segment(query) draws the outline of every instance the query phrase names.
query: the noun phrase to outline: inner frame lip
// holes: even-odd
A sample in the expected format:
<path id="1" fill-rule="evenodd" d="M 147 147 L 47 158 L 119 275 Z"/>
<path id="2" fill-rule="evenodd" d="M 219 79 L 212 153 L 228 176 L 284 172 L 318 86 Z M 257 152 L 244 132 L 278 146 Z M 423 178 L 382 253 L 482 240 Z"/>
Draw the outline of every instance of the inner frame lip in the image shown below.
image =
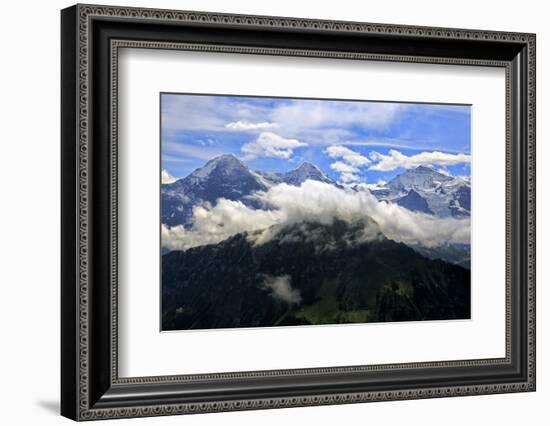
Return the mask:
<path id="1" fill-rule="evenodd" d="M 117 375 L 112 378 L 114 384 L 125 384 L 137 383 L 141 384 L 162 382 L 171 383 L 175 380 L 189 381 L 210 380 L 237 378 L 241 380 L 246 378 L 267 377 L 274 375 L 283 375 L 289 377 L 307 374 L 335 375 L 359 372 L 366 374 L 382 369 L 391 372 L 398 370 L 421 368 L 451 369 L 468 365 L 472 368 L 501 365 L 507 367 L 514 364 L 510 352 L 511 340 L 507 321 L 506 357 L 502 358 L 489 358 L 469 360 L 417 362 L 394 364 L 360 365 L 318 368 L 248 371 L 225 373 L 188 374 L 164 376 L 125 377 L 121 378 Z M 228 49 L 229 53 L 240 53 L 241 48 L 243 54 L 253 54 L 258 52 L 259 48 L 247 46 L 242 47 L 236 46 L 215 45 L 213 49 L 192 43 L 179 43 L 169 42 L 163 43 L 139 40 L 118 39 L 114 38 L 109 40 L 112 62 L 117 62 L 119 48 L 144 48 L 179 50 L 198 50 L 202 52 L 219 52 Z M 504 61 L 499 61 L 474 59 L 466 61 L 459 59 L 443 59 L 439 61 L 435 58 L 419 59 L 414 56 L 406 57 L 385 54 L 383 58 L 379 55 L 373 55 L 375 61 L 408 62 L 419 63 L 500 67 L 505 69 L 506 75 L 507 91 L 509 90 L 508 83 L 511 77 L 512 69 L 510 64 Z M 277 49 L 278 55 L 283 55 L 283 51 L 292 56 L 302 56 L 303 50 L 291 49 L 285 50 Z M 360 55 L 361 59 L 369 60 L 372 55 L 366 53 Z M 263 54 L 269 54 L 270 49 L 262 48 Z M 313 51 L 310 56 L 318 57 L 319 52 Z M 337 55 L 336 59 L 343 59 Z M 479 372 L 476 377 L 480 377 Z"/>

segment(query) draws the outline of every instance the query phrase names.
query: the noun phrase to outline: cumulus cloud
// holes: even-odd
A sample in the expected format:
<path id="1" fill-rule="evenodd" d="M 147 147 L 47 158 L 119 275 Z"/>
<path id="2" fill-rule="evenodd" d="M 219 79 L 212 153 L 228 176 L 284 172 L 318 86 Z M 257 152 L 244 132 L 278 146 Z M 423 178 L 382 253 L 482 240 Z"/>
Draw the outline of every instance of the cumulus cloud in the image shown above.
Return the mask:
<path id="1" fill-rule="evenodd" d="M 358 152 L 352 150 L 344 146 L 338 145 L 329 146 L 324 152 L 331 158 L 340 159 L 342 161 L 336 161 L 329 166 L 340 174 L 340 181 L 344 183 L 356 182 L 362 180 L 358 174 L 360 172 L 360 168 L 371 163 L 369 159 Z"/>
<path id="2" fill-rule="evenodd" d="M 361 177 L 359 175 L 352 173 L 347 172 L 343 172 L 340 174 L 340 178 L 341 182 L 346 183 L 348 183 L 357 182 L 361 180 Z"/>
<path id="3" fill-rule="evenodd" d="M 364 166 L 370 164 L 371 162 L 368 158 L 362 155 L 358 152 L 352 150 L 344 146 L 334 145 L 329 147 L 324 151 L 332 158 L 341 158 L 347 163 L 353 166 L 358 167 Z"/>
<path id="4" fill-rule="evenodd" d="M 162 103 L 162 128 L 164 136 L 191 131 L 267 131 L 275 128 L 284 129 L 284 136 L 295 138 L 313 145 L 328 145 L 344 139 L 353 139 L 356 135 L 352 128 L 384 130 L 391 126 L 403 111 L 410 108 L 410 104 L 304 99 L 283 99 L 267 103 L 260 98 L 231 96 L 213 96 L 174 94 L 163 94 L 161 99 Z"/>
<path id="5" fill-rule="evenodd" d="M 161 172 L 161 183 L 163 184 L 167 184 L 175 182 L 177 179 L 172 176 L 167 170 L 163 169 Z"/>
<path id="6" fill-rule="evenodd" d="M 470 244 L 470 218 L 438 217 L 408 210 L 395 204 L 379 201 L 369 191 L 356 191 L 316 181 L 308 180 L 299 187 L 281 184 L 272 187 L 268 190 L 256 193 L 255 198 L 265 206 L 262 210 L 249 208 L 239 201 L 221 199 L 214 205 L 206 204 L 194 208 L 191 229 L 186 229 L 182 226 L 170 228 L 162 225 L 162 243 L 165 248 L 182 250 L 210 243 L 217 243 L 239 233 L 247 232 L 250 239 L 256 244 L 262 244 L 272 239 L 284 227 L 305 222 L 315 222 L 327 225 L 331 224 L 337 219 L 353 223 L 372 220 L 376 223 L 376 230 L 364 233 L 366 239 L 372 238 L 379 230 L 389 239 L 410 244 L 420 244 L 430 247 L 451 243 Z"/>
<path id="7" fill-rule="evenodd" d="M 331 164 L 330 167 L 334 170 L 340 173 L 340 180 L 345 183 L 356 182 L 362 178 L 356 173 L 360 172 L 358 168 L 345 163 L 340 161 L 338 161 Z"/>
<path id="8" fill-rule="evenodd" d="M 161 230 L 162 245 L 167 248 L 175 250 L 185 250 L 189 248 L 203 245 L 217 243 L 226 239 L 233 235 L 244 232 L 251 232 L 264 230 L 280 220 L 280 212 L 265 210 L 255 210 L 247 207 L 242 202 L 220 198 L 214 207 L 208 203 L 193 207 L 193 225 L 190 229 L 186 229 L 182 226 L 169 227 L 163 224 Z"/>
<path id="9" fill-rule="evenodd" d="M 332 169 L 341 173 L 355 173 L 359 171 L 359 169 L 358 168 L 342 162 L 338 161 L 333 163 L 330 166 Z"/>
<path id="10" fill-rule="evenodd" d="M 295 134 L 303 129 L 336 129 L 354 126 L 371 129 L 385 129 L 394 122 L 400 113 L 410 106 L 407 104 L 376 102 L 338 101 L 314 100 L 299 100 L 278 105 L 271 113 L 271 120 L 278 123 L 287 131 Z"/>
<path id="11" fill-rule="evenodd" d="M 380 179 L 375 183 L 360 183 L 355 186 L 356 189 L 363 190 L 377 190 L 383 188 L 387 183 L 388 182 L 382 179 Z"/>
<path id="12" fill-rule="evenodd" d="M 279 300 L 289 304 L 299 304 L 302 299 L 299 289 L 293 289 L 291 285 L 291 277 L 288 275 L 276 276 L 272 276 L 266 275 L 263 283 L 264 287 L 271 290 L 271 296 Z"/>
<path id="13" fill-rule="evenodd" d="M 232 130 L 244 131 L 257 130 L 266 129 L 270 128 L 277 127 L 277 123 L 266 122 L 262 122 L 254 123 L 246 121 L 242 121 L 238 120 L 240 121 L 231 122 L 225 125 L 225 128 Z"/>
<path id="14" fill-rule="evenodd" d="M 247 98 L 241 98 L 230 96 L 209 96 L 186 94 L 163 94 L 161 98 L 162 106 L 161 110 L 163 133 L 200 130 L 207 131 L 220 131 L 226 129 L 225 124 L 238 121 L 247 122 L 257 122 L 270 121 L 268 117 L 271 109 L 252 102 L 247 102 Z"/>
<path id="15" fill-rule="evenodd" d="M 408 169 L 423 165 L 428 166 L 428 165 L 449 166 L 458 164 L 471 162 L 471 156 L 466 154 L 450 154 L 437 151 L 429 152 L 423 152 L 415 155 L 409 156 L 403 154 L 399 151 L 395 150 L 390 150 L 387 156 L 376 151 L 370 152 L 369 157 L 377 163 L 369 167 L 370 170 L 385 171 L 392 171 L 398 168 L 403 168 Z"/>
<path id="16" fill-rule="evenodd" d="M 288 139 L 271 132 L 262 132 L 255 141 L 245 144 L 241 147 L 241 151 L 245 154 L 245 159 L 249 160 L 259 157 L 269 157 L 283 159 L 289 159 L 293 154 L 293 150 L 297 148 L 307 146 L 307 144 L 299 141 L 296 139 Z"/>

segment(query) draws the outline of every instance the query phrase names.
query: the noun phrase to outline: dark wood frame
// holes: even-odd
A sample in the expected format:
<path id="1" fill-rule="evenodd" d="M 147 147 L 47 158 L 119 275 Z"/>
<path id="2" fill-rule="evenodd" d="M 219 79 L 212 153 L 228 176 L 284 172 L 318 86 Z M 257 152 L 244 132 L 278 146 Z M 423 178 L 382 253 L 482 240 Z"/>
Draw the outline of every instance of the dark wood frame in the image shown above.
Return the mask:
<path id="1" fill-rule="evenodd" d="M 61 12 L 62 86 L 61 148 L 62 174 L 61 392 L 61 414 L 77 420 L 298 406 L 510 392 L 535 390 L 535 35 L 528 34 L 298 19 L 80 5 L 76 5 Z M 507 77 L 507 161 L 506 170 L 507 194 L 506 265 L 507 305 L 506 358 L 369 366 L 348 366 L 314 369 L 212 374 L 208 375 L 119 378 L 117 363 L 117 215 L 116 123 L 117 51 L 122 47 L 207 50 L 274 55 L 292 55 L 340 58 L 352 60 L 382 60 L 505 67 Z"/>

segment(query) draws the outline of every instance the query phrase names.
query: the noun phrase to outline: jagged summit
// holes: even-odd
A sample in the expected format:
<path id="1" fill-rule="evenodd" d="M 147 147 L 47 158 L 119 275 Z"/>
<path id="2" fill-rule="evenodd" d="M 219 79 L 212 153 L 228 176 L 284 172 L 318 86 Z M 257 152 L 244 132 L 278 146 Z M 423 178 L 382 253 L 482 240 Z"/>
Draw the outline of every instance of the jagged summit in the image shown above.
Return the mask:
<path id="1" fill-rule="evenodd" d="M 426 189 L 435 188 L 445 182 L 453 180 L 453 177 L 444 174 L 431 167 L 421 165 L 414 169 L 410 169 L 403 173 L 398 175 L 389 182 L 388 186 L 396 190 L 403 191 L 407 191 L 411 189 Z"/>
<path id="2" fill-rule="evenodd" d="M 280 183 L 282 182 L 294 185 L 298 185 L 310 179 L 328 183 L 334 183 L 320 168 L 312 163 L 305 161 L 300 164 L 297 168 L 285 173 L 274 173 L 252 172 L 245 163 L 232 154 L 223 154 L 210 160 L 202 167 L 195 170 L 189 177 L 201 179 L 209 177 L 214 171 L 225 175 L 242 174 L 252 174 L 257 173 L 270 183 Z"/>
<path id="3" fill-rule="evenodd" d="M 299 167 L 289 172 L 285 173 L 282 177 L 282 181 L 288 184 L 295 185 L 299 185 L 307 180 L 314 180 L 323 182 L 328 183 L 332 183 L 334 182 L 315 165 L 307 161 L 302 163 Z"/>
<path id="4" fill-rule="evenodd" d="M 268 186 L 240 160 L 232 154 L 224 154 L 210 160 L 202 167 L 197 169 L 186 177 L 178 180 L 172 184 L 162 186 L 162 222 L 170 226 L 179 225 L 188 225 L 192 216 L 194 206 L 205 202 L 214 203 L 221 198 L 241 201 L 245 204 L 255 207 L 257 203 L 247 197 L 255 192 L 266 190 Z"/>
<path id="5" fill-rule="evenodd" d="M 250 196 L 259 191 L 264 191 L 274 185 L 281 183 L 292 185 L 300 185 L 307 180 L 314 180 L 327 183 L 335 183 L 312 163 L 304 162 L 297 168 L 286 173 L 266 173 L 253 171 L 242 161 L 233 154 L 223 154 L 210 160 L 202 167 L 195 170 L 188 176 L 170 184 L 163 185 L 162 192 L 162 221 L 169 226 L 180 225 L 189 225 L 192 217 L 193 206 L 206 202 L 214 203 L 221 198 L 241 201 L 246 205 L 255 208 L 259 207 L 258 201 Z"/>
<path id="6" fill-rule="evenodd" d="M 301 163 L 295 170 L 313 171 L 317 171 L 321 173 L 322 173 L 320 169 L 315 165 L 314 164 L 307 161 L 305 161 Z"/>
<path id="7" fill-rule="evenodd" d="M 277 184 L 284 183 L 297 186 L 308 180 L 313 180 L 331 184 L 336 183 L 331 179 L 317 166 L 309 162 L 305 161 L 296 168 L 288 172 L 284 173 L 263 172 L 259 171 L 257 173 L 266 180 L 267 184 Z"/>

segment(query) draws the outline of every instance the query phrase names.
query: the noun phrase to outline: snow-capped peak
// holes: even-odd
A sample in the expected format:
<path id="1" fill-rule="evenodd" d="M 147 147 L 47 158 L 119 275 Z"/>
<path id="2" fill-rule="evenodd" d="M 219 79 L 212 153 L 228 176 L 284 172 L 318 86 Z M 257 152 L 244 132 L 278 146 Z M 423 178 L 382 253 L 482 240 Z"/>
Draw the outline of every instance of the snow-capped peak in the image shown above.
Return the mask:
<path id="1" fill-rule="evenodd" d="M 301 163 L 299 167 L 294 170 L 299 170 L 307 172 L 311 171 L 315 171 L 321 173 L 323 172 L 315 165 L 309 162 L 305 161 Z"/>
<path id="2" fill-rule="evenodd" d="M 325 174 L 315 165 L 311 163 L 307 162 L 303 162 L 299 167 L 291 171 L 286 173 L 283 178 L 284 182 L 295 185 L 299 185 L 307 180 L 315 180 L 328 183 L 332 183 L 332 180 Z"/>
<path id="3" fill-rule="evenodd" d="M 422 173 L 441 173 L 438 171 L 434 168 L 430 166 L 423 165 L 420 165 L 415 168 L 416 169 L 411 169 L 415 172 Z"/>
<path id="4" fill-rule="evenodd" d="M 442 183 L 454 180 L 454 177 L 446 174 L 441 173 L 435 169 L 430 167 L 421 165 L 414 169 L 411 169 L 397 176 L 388 183 L 388 186 L 394 190 L 399 191 L 407 191 L 413 188 L 426 190 L 433 189 L 441 185 Z"/>
<path id="5" fill-rule="evenodd" d="M 334 184 L 334 182 L 317 166 L 309 162 L 303 162 L 300 166 L 286 173 L 255 172 L 271 185 L 283 183 L 298 186 L 307 180 L 314 180 L 326 183 Z"/>
<path id="6" fill-rule="evenodd" d="M 418 166 L 394 177 L 387 185 L 373 190 L 374 195 L 383 200 L 395 202 L 415 211 L 420 210 L 433 213 L 439 216 L 467 216 L 470 212 L 470 182 L 468 178 L 454 176 L 449 173 L 443 173 L 434 168 L 427 166 Z M 428 204 L 421 209 L 418 209 L 420 197 Z"/>
<path id="7" fill-rule="evenodd" d="M 243 171 L 248 171 L 247 166 L 240 160 L 232 154 L 223 154 L 207 162 L 205 166 L 194 171 L 191 175 L 196 178 L 203 179 L 207 177 L 215 170 L 223 170 L 225 174 L 232 174 L 236 172 Z"/>

